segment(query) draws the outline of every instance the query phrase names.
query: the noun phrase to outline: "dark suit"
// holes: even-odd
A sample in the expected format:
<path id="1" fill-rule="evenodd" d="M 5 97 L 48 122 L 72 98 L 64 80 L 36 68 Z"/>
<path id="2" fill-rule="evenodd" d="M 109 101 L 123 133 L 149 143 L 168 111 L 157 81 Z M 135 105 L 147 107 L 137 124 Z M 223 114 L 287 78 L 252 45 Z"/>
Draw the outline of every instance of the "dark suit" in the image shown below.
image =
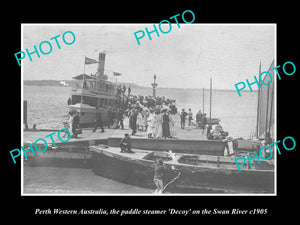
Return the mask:
<path id="1" fill-rule="evenodd" d="M 129 136 L 127 137 L 122 138 L 120 144 L 121 152 L 127 152 L 132 153 L 131 146 L 131 140 Z"/>
<path id="2" fill-rule="evenodd" d="M 132 131 L 132 135 L 134 135 L 137 131 L 137 123 L 136 125 L 137 121 L 137 113 L 136 111 L 132 113 L 129 118 L 129 126 Z"/>
<path id="3" fill-rule="evenodd" d="M 99 126 L 101 129 L 103 133 L 104 131 L 102 119 L 102 116 L 100 111 L 97 111 L 96 116 L 95 122 L 95 126 L 93 132 L 95 132 Z"/>
<path id="4" fill-rule="evenodd" d="M 109 129 L 111 125 L 112 127 L 114 119 L 115 115 L 115 114 L 110 108 L 107 113 L 108 117 L 108 127 Z"/>
<path id="5" fill-rule="evenodd" d="M 185 127 L 185 121 L 187 114 L 184 110 L 183 113 L 182 111 L 180 115 L 181 121 L 181 128 L 184 129 Z"/>
<path id="6" fill-rule="evenodd" d="M 164 114 L 162 118 L 163 122 L 162 123 L 162 137 L 166 138 L 169 137 L 170 137 L 170 132 L 169 125 L 170 119 L 168 115 L 166 114 Z"/>
<path id="7" fill-rule="evenodd" d="M 72 122 L 72 132 L 74 137 L 77 137 L 76 129 L 79 127 L 80 118 L 79 115 L 75 114 L 77 115 L 74 115 Z"/>
<path id="8" fill-rule="evenodd" d="M 117 118 L 117 125 L 118 127 L 120 123 L 121 128 L 124 129 L 123 118 L 123 111 L 118 111 L 116 116 Z"/>

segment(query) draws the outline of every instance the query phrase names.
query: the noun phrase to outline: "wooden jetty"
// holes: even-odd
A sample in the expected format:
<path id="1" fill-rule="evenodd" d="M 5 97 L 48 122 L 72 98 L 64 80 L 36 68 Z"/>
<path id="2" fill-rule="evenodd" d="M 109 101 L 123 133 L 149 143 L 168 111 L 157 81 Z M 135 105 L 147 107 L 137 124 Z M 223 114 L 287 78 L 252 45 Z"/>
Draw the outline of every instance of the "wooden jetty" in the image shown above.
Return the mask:
<path id="1" fill-rule="evenodd" d="M 216 155 L 223 156 L 224 154 L 225 142 L 218 140 L 207 140 L 206 135 L 206 129 L 204 132 L 194 126 L 187 126 L 186 129 L 180 129 L 179 126 L 180 121 L 175 119 L 175 131 L 176 135 L 172 138 L 147 138 L 147 132 L 138 132 L 138 134 L 134 136 L 131 136 L 132 144 L 132 149 L 137 149 L 159 151 L 165 151 L 172 150 L 173 152 L 177 152 L 199 154 Z M 120 141 L 124 136 L 125 131 L 121 130 L 115 130 L 109 138 L 108 141 L 108 145 L 111 147 L 119 147 Z"/>
<path id="2" fill-rule="evenodd" d="M 89 148 L 91 146 L 95 146 L 99 144 L 105 144 L 111 147 L 119 147 L 120 140 L 123 138 L 125 133 L 131 133 L 131 130 L 127 129 L 122 130 L 120 129 L 105 129 L 105 133 L 101 133 L 99 128 L 95 133 L 90 129 L 86 128 L 78 138 L 72 138 L 67 142 L 63 143 L 59 141 L 57 135 L 53 135 L 56 146 L 54 147 L 50 138 L 44 139 L 48 141 L 48 149 L 44 152 L 37 152 L 34 156 L 31 151 L 26 153 L 31 162 L 38 165 L 43 164 L 51 164 L 51 159 L 58 161 L 62 161 L 62 166 L 69 163 L 66 161 L 76 161 L 74 165 L 76 168 L 76 164 L 81 165 L 78 161 L 82 160 L 85 166 L 91 167 L 90 161 L 91 155 Z M 175 125 L 176 136 L 173 138 L 163 139 L 165 138 L 147 138 L 147 131 L 140 131 L 135 135 L 131 137 L 133 149 L 140 149 L 158 151 L 169 151 L 196 154 L 202 154 L 222 156 L 224 155 L 225 142 L 213 140 L 207 140 L 206 133 L 194 126 L 188 126 L 184 129 L 180 129 L 177 123 Z M 34 131 L 24 131 L 23 140 L 23 144 L 24 148 L 29 147 L 28 142 L 32 143 L 39 138 L 43 138 L 53 132 L 50 131 L 40 131 L 36 130 Z M 43 142 L 38 142 L 38 149 L 44 149 Z M 127 127 L 127 119 L 125 122 L 125 127 Z"/>
<path id="3" fill-rule="evenodd" d="M 33 166 L 49 166 L 64 167 L 87 168 L 92 168 L 91 159 L 91 154 L 89 148 L 91 146 L 101 144 L 107 144 L 109 138 L 115 130 L 107 128 L 105 133 L 100 133 L 100 130 L 98 130 L 94 133 L 91 129 L 83 129 L 83 133 L 77 138 L 72 138 L 67 142 L 63 143 L 59 141 L 57 135 L 52 136 L 56 146 L 54 146 L 50 138 L 44 138 L 47 142 L 48 147 L 46 151 L 42 152 L 35 151 L 35 155 L 30 151 L 26 152 L 27 158 L 26 164 Z M 23 146 L 25 149 L 29 147 L 29 143 L 33 144 L 35 140 L 39 138 L 43 138 L 53 132 L 53 130 L 43 131 L 36 130 L 34 131 L 23 131 Z M 43 142 L 39 142 L 36 146 L 40 149 L 45 149 Z"/>

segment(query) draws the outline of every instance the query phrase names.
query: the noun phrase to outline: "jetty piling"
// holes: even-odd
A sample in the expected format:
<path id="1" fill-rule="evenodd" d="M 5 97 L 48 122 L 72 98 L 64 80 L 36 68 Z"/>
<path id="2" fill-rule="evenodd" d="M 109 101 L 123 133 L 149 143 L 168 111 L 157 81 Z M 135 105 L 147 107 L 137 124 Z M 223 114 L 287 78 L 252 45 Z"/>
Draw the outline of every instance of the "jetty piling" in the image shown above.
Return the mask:
<path id="1" fill-rule="evenodd" d="M 23 103 L 23 123 L 25 126 L 25 130 L 28 130 L 27 117 L 27 100 L 24 100 Z"/>

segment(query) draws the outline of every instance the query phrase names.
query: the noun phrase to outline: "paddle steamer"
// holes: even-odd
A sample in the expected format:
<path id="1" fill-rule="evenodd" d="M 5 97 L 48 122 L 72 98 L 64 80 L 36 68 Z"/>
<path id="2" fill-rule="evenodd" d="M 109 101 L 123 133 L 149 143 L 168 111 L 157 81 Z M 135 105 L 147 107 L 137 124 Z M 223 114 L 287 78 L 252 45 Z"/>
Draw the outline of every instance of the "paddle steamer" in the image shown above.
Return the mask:
<path id="1" fill-rule="evenodd" d="M 117 93 L 117 83 L 112 82 L 108 81 L 108 76 L 104 74 L 105 58 L 105 53 L 99 53 L 99 61 L 93 60 L 86 57 L 85 64 L 98 63 L 98 68 L 95 74 L 88 75 L 84 73 L 73 77 L 74 82 L 71 91 L 69 101 L 70 103 L 69 108 L 78 111 L 80 114 L 80 126 L 83 127 L 93 126 L 95 121 L 96 113 L 97 112 L 96 107 L 98 107 L 101 113 L 103 122 L 105 125 L 108 121 L 108 111 L 109 107 L 112 111 L 116 111 L 116 102 L 115 98 Z"/>

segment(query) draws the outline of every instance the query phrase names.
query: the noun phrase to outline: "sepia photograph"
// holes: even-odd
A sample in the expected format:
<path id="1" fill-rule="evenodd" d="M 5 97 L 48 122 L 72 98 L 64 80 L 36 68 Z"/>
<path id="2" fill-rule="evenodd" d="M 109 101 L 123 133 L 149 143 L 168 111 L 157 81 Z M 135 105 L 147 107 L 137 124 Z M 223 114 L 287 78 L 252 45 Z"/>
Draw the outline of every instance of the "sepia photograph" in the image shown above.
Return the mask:
<path id="1" fill-rule="evenodd" d="M 22 118 L 21 149 L 10 152 L 12 165 L 21 158 L 21 196 L 43 195 L 74 196 L 78 195 L 143 196 L 186 196 L 190 195 L 229 196 L 277 196 L 276 163 L 276 119 L 277 77 L 275 68 L 277 64 L 276 37 L 276 23 L 244 24 L 192 23 L 186 12 L 186 21 L 178 19 L 180 26 L 173 21 L 161 23 L 91 24 L 21 23 L 21 50 L 15 54 L 16 66 L 20 66 L 22 82 L 21 114 Z M 292 66 L 287 64 L 286 71 L 290 73 Z"/>

